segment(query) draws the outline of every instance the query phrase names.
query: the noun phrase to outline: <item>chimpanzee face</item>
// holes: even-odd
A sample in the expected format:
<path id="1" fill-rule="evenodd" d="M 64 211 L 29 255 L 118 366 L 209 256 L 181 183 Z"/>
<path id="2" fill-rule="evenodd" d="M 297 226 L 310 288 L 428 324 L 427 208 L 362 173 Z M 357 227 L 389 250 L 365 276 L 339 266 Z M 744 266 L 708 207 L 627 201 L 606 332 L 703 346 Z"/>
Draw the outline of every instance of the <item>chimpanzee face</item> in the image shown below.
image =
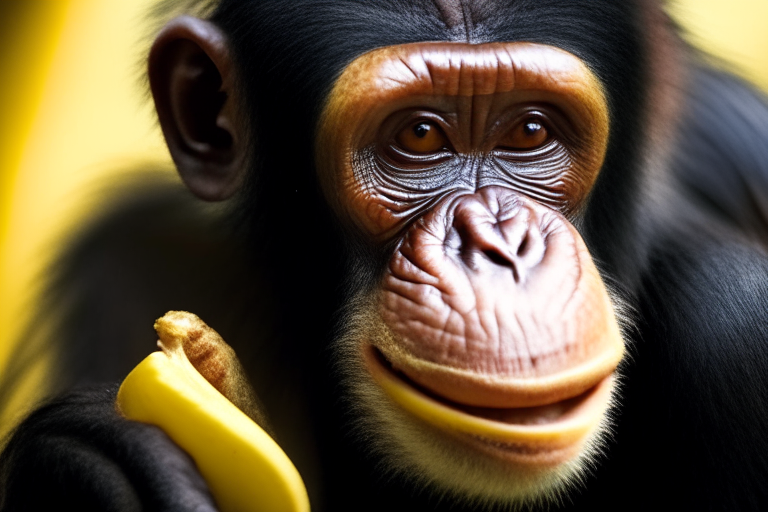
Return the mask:
<path id="1" fill-rule="evenodd" d="M 345 69 L 332 91 L 319 124 L 316 161 L 325 196 L 351 235 L 388 254 L 379 282 L 360 291 L 352 301 L 351 324 L 340 346 L 356 371 L 350 387 L 370 417 L 366 425 L 378 434 L 375 442 L 396 466 L 404 467 L 439 486 L 504 501 L 525 499 L 557 491 L 579 471 L 580 461 L 593 455 L 611 399 L 615 370 L 623 354 L 623 343 L 608 293 L 573 222 L 577 220 L 603 163 L 608 133 L 607 104 L 598 80 L 577 57 L 552 47 L 523 43 L 473 45 L 449 43 L 425 43 L 382 48 L 359 57 Z"/>

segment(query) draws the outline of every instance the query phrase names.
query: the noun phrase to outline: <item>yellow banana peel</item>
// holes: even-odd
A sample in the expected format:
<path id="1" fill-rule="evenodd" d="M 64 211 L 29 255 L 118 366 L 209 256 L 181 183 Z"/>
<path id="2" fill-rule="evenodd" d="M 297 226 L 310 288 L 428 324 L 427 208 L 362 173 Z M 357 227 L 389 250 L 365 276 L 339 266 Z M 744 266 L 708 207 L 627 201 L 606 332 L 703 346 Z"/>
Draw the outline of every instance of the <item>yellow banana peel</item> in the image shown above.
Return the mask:
<path id="1" fill-rule="evenodd" d="M 156 425 L 192 457 L 208 485 L 217 505 L 222 512 L 308 512 L 310 508 L 305 486 L 298 472 L 288 457 L 264 429 L 255 422 L 265 425 L 254 395 L 232 350 L 219 335 L 193 314 L 185 312 L 169 312 L 155 323 L 161 351 L 150 354 L 124 379 L 117 396 L 117 408 L 126 418 Z"/>

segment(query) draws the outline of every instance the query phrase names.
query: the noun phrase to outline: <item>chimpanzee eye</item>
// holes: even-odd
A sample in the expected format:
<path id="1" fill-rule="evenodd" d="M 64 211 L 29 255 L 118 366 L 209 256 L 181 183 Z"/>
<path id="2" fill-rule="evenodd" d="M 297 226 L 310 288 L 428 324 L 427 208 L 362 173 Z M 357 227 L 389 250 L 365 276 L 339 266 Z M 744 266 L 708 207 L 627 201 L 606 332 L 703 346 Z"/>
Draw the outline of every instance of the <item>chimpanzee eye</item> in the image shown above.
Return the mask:
<path id="1" fill-rule="evenodd" d="M 406 127 L 397 134 L 396 141 L 401 148 L 411 153 L 422 154 L 433 153 L 445 148 L 448 145 L 448 141 L 442 130 L 432 122 L 420 121 Z"/>
<path id="2" fill-rule="evenodd" d="M 500 144 L 503 147 L 515 150 L 532 150 L 540 147 L 546 143 L 550 137 L 548 131 L 544 125 L 535 118 L 527 118 L 515 126 L 502 140 Z"/>

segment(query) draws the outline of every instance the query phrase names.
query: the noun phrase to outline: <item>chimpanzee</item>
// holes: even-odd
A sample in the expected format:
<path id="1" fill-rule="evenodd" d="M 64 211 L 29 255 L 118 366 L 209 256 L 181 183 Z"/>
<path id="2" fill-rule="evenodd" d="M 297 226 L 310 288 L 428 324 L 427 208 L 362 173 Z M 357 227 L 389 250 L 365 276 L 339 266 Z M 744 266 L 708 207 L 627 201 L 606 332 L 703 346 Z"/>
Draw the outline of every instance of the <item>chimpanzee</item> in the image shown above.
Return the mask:
<path id="1" fill-rule="evenodd" d="M 60 263 L 43 311 L 63 318 L 48 346 L 61 354 L 60 396 L 35 411 L 17 428 L 1 459 L 2 511 L 75 507 L 90 510 L 211 510 L 216 507 L 192 461 L 157 428 L 125 420 L 114 411 L 115 384 L 152 348 L 151 321 L 171 308 L 192 310 L 223 334 L 245 364 L 276 435 L 308 484 L 313 510 L 494 510 L 520 507 L 574 510 L 658 509 L 707 510 L 767 510 L 768 502 L 768 106 L 762 96 L 731 76 L 713 69 L 682 41 L 657 0 L 221 0 L 160 3 L 155 13 L 165 21 L 149 54 L 149 82 L 162 129 L 181 178 L 193 195 L 224 207 L 200 206 L 168 183 L 146 182 L 80 236 Z"/>

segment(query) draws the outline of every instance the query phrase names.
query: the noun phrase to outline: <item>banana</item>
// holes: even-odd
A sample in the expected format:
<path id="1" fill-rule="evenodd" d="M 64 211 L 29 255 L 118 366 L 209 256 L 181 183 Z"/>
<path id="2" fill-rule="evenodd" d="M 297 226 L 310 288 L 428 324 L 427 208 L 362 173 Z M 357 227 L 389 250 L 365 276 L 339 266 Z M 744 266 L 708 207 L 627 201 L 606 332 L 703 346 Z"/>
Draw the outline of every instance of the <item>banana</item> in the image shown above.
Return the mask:
<path id="1" fill-rule="evenodd" d="M 155 322 L 161 351 L 150 354 L 124 380 L 117 394 L 117 408 L 126 418 L 156 425 L 162 429 L 194 459 L 221 512 L 308 512 L 310 508 L 305 486 L 297 470 L 287 456 L 265 430 L 266 424 L 255 396 L 233 351 L 216 332 L 191 313 L 171 311 Z"/>

